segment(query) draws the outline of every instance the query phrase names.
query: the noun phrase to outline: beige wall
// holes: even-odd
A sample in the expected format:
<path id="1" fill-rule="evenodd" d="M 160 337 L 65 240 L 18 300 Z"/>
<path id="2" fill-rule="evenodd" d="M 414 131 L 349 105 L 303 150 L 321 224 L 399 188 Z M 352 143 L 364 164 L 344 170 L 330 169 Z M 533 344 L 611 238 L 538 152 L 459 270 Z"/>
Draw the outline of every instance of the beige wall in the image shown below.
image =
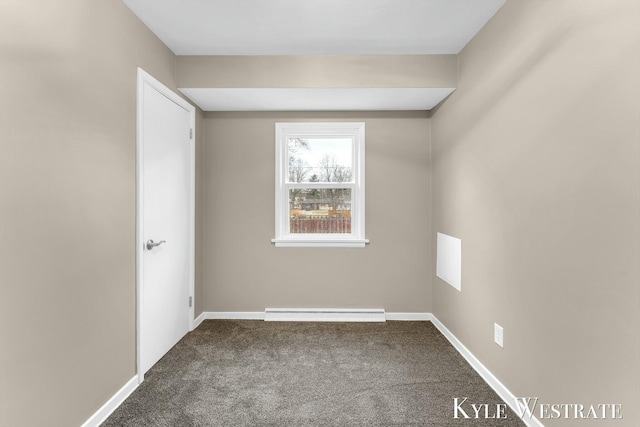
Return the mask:
<path id="1" fill-rule="evenodd" d="M 640 422 L 639 330 L 640 183 L 640 4 L 634 0 L 543 0 L 535 1 L 509 1 L 459 55 L 459 88 L 432 117 L 433 164 L 433 232 L 444 232 L 462 239 L 462 293 L 433 277 L 433 310 L 439 319 L 517 396 L 538 396 L 545 403 L 623 403 L 624 420 L 606 425 L 637 426 Z M 493 322 L 504 326 L 504 350 L 493 343 Z M 545 421 L 545 425 L 585 425 L 585 421 Z"/>
<path id="2" fill-rule="evenodd" d="M 335 308 L 382 308 L 395 312 L 429 312 L 431 308 L 429 280 L 431 275 L 429 236 L 430 187 L 429 168 L 429 120 L 426 112 L 367 112 L 363 113 L 206 113 L 204 125 L 205 140 L 204 157 L 204 310 L 209 311 L 263 311 L 266 307 Z M 372 243 L 364 249 L 291 248 L 275 248 L 269 240 L 274 237 L 275 123 L 286 121 L 325 121 L 365 121 L 366 130 L 366 234 Z"/>
<path id="3" fill-rule="evenodd" d="M 309 56 L 178 56 L 177 61 L 177 86 L 181 88 L 355 88 L 455 88 L 457 79 L 457 55 L 343 55 L 339 56 L 325 55 L 311 55 Z"/>
<path id="4" fill-rule="evenodd" d="M 0 231 L 0 426 L 76 426 L 81 424 L 135 375 L 135 208 L 136 66 L 140 66 L 170 87 L 175 88 L 175 56 L 119 1 L 107 0 L 85 1 L 72 0 L 44 1 L 4 0 L 0 1 Z"/>

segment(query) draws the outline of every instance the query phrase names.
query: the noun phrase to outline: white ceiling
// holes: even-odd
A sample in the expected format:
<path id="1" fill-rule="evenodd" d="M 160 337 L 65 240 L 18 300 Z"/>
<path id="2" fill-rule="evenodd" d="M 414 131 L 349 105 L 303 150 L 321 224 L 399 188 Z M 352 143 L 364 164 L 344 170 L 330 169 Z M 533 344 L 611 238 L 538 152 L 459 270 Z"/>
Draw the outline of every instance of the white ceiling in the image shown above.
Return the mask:
<path id="1" fill-rule="evenodd" d="M 506 0 L 122 0 L 176 55 L 304 55 L 327 54 L 457 54 L 498 10 Z"/>
<path id="2" fill-rule="evenodd" d="M 454 90 L 453 88 L 355 88 L 340 89 L 334 88 L 327 89 L 273 88 L 180 88 L 181 92 L 205 111 L 330 111 L 335 110 L 350 111 L 397 110 L 429 110 L 433 108 Z"/>
<path id="3" fill-rule="evenodd" d="M 414 54 L 458 54 L 507 0 L 122 0 L 176 55 L 317 55 Z M 455 88 L 294 89 L 248 88 L 179 88 L 184 94 L 205 111 L 306 111 L 341 110 L 429 110 L 446 98 Z"/>

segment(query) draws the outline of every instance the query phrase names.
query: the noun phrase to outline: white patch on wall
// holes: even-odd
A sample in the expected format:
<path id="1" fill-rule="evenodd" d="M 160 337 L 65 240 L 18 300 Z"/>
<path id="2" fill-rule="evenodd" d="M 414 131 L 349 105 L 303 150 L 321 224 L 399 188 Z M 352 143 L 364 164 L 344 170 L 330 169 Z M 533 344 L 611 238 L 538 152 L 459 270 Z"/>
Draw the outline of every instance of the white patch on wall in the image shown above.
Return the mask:
<path id="1" fill-rule="evenodd" d="M 437 233 L 437 250 L 436 275 L 459 291 L 461 291 L 461 240 L 457 238 L 441 233 Z"/>

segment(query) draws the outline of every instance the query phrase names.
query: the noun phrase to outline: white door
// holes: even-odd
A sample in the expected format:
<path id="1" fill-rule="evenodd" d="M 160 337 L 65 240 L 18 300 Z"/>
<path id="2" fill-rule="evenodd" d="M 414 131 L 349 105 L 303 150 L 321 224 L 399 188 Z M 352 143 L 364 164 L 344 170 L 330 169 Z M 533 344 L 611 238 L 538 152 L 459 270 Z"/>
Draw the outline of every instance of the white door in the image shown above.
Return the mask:
<path id="1" fill-rule="evenodd" d="M 141 101 L 139 108 L 139 203 L 138 244 L 142 246 L 139 250 L 139 305 L 139 374 L 143 375 L 189 331 L 191 323 L 192 237 L 193 215 L 191 211 L 192 197 L 192 120 L 193 108 L 156 81 L 144 78 L 139 80 Z"/>

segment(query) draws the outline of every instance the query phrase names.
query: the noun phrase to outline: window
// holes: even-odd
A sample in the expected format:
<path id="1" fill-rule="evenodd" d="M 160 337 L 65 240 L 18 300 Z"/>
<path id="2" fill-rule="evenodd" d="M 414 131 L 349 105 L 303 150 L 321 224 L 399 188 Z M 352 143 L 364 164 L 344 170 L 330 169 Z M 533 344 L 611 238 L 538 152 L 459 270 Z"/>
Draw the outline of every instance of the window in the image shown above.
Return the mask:
<path id="1" fill-rule="evenodd" d="M 272 241 L 279 247 L 364 247 L 368 242 L 365 238 L 365 198 L 364 165 L 365 129 L 364 123 L 276 123 L 276 237 Z"/>

